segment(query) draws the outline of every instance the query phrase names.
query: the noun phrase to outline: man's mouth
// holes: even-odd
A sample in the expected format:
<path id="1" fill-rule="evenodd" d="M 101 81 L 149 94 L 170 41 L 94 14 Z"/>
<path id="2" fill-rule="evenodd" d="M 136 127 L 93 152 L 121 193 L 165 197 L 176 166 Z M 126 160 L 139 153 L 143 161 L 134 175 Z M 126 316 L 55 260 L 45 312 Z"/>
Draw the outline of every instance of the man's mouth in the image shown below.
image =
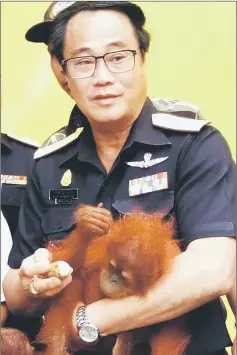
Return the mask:
<path id="1" fill-rule="evenodd" d="M 105 95 L 97 95 L 92 98 L 93 101 L 99 100 L 103 101 L 101 100 L 108 100 L 117 98 L 119 95 L 107 94 Z"/>

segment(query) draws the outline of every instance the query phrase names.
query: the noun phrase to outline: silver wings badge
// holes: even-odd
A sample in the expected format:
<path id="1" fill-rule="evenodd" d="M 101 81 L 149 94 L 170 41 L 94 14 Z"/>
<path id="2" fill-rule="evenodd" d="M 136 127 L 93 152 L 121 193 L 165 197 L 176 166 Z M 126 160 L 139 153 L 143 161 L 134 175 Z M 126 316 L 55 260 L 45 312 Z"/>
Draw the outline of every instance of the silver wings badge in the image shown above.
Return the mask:
<path id="1" fill-rule="evenodd" d="M 144 168 L 148 168 L 155 165 L 160 163 L 168 159 L 168 156 L 154 159 L 151 159 L 152 155 L 151 153 L 146 153 L 144 156 L 144 161 L 130 162 L 126 162 L 127 165 L 134 167 Z"/>

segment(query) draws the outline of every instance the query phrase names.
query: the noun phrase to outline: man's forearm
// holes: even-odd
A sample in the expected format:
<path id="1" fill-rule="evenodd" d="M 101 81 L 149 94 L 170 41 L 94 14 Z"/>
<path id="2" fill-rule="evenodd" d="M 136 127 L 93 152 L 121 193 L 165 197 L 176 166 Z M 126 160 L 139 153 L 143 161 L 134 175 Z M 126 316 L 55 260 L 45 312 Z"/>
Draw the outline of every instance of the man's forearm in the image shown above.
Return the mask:
<path id="1" fill-rule="evenodd" d="M 176 258 L 173 270 L 168 276 L 159 282 L 144 298 L 130 297 L 119 300 L 113 300 L 105 299 L 87 306 L 87 312 L 90 322 L 95 325 L 100 329 L 102 335 L 107 335 L 145 326 L 169 320 L 180 316 L 228 292 L 229 283 L 225 281 L 226 277 L 221 278 L 221 265 L 220 272 L 216 272 L 215 268 L 211 269 L 206 263 L 202 264 L 202 260 L 195 259 L 195 253 L 185 252 Z"/>
<path id="2" fill-rule="evenodd" d="M 235 317 L 236 317 L 236 261 L 235 259 L 235 264 L 233 270 L 233 283 L 231 288 L 230 289 L 229 293 L 226 295 L 231 308 Z"/>
<path id="3" fill-rule="evenodd" d="M 3 282 L 4 293 L 7 301 L 7 304 L 12 313 L 21 314 L 32 316 L 40 315 L 44 313 L 47 308 L 49 304 L 49 299 L 39 299 L 34 297 L 28 290 L 24 290 L 21 283 L 17 270 L 11 268 Z M 7 286 L 12 285 L 9 287 Z"/>

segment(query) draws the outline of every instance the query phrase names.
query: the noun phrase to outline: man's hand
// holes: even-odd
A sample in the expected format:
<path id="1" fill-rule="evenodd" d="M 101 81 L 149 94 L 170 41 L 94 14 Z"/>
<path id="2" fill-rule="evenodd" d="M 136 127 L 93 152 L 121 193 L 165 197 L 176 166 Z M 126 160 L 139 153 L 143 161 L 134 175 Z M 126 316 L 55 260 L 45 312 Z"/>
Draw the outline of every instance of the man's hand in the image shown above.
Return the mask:
<path id="1" fill-rule="evenodd" d="M 111 212 L 104 208 L 103 207 L 103 203 L 99 203 L 96 207 L 88 205 L 83 205 L 77 210 L 76 214 L 76 218 L 82 231 L 89 235 L 89 237 L 98 236 L 100 236 L 108 233 L 112 222 L 112 217 Z"/>
<path id="2" fill-rule="evenodd" d="M 18 273 L 23 289 L 38 298 L 52 297 L 58 293 L 62 290 L 71 282 L 72 278 L 71 274 L 62 278 L 56 277 L 45 277 L 46 272 L 47 273 L 51 271 L 50 262 L 50 254 L 48 250 L 43 248 L 36 250 L 34 254 L 24 259 Z"/>

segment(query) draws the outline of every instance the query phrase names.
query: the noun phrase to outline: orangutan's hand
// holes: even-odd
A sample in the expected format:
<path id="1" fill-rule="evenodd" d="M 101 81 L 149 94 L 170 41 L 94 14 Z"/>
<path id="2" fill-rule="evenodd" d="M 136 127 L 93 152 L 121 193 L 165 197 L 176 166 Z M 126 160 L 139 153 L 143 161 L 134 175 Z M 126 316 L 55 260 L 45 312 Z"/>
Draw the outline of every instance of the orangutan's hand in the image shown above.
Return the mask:
<path id="1" fill-rule="evenodd" d="M 83 205 L 77 210 L 76 215 L 76 220 L 78 221 L 80 229 L 88 235 L 89 237 L 98 236 L 104 235 L 108 233 L 112 222 L 112 217 L 111 212 L 104 208 L 103 207 L 103 203 L 99 203 L 96 207 L 88 205 Z"/>

